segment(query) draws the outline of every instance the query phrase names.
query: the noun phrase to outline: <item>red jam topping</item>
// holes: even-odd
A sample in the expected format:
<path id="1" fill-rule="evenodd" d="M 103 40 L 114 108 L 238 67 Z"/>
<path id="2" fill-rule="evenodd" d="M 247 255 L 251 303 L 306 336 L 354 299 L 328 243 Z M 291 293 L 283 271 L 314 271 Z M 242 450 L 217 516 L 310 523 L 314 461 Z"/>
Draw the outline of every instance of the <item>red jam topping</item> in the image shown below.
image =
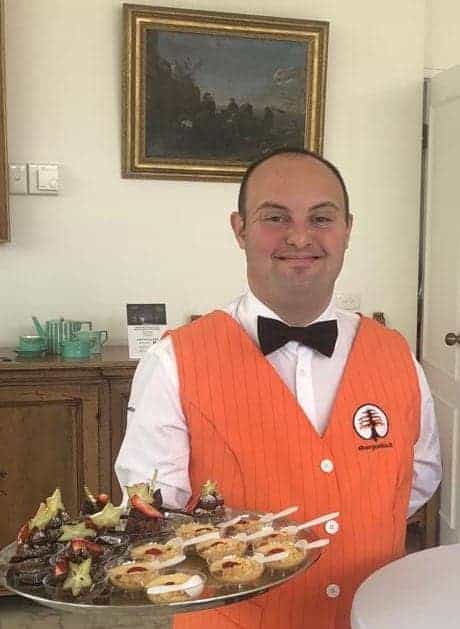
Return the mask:
<path id="1" fill-rule="evenodd" d="M 167 582 L 163 585 L 174 585 L 176 584 L 172 581 L 168 581 L 170 582 Z"/>
<path id="2" fill-rule="evenodd" d="M 224 568 L 229 568 L 240 565 L 239 564 L 239 562 L 231 561 L 227 561 L 222 564 L 223 569 Z"/>
<path id="3" fill-rule="evenodd" d="M 271 555 L 279 553 L 284 551 L 284 548 L 276 548 L 272 549 L 265 554 L 270 555 Z"/>
<path id="4" fill-rule="evenodd" d="M 129 568 L 127 571 L 128 574 L 138 572 L 142 572 L 147 571 L 147 569 L 142 567 L 131 567 L 133 568 Z"/>
<path id="5" fill-rule="evenodd" d="M 151 548 L 145 552 L 145 554 L 157 556 L 163 554 L 163 552 L 161 549 L 155 548 Z"/>

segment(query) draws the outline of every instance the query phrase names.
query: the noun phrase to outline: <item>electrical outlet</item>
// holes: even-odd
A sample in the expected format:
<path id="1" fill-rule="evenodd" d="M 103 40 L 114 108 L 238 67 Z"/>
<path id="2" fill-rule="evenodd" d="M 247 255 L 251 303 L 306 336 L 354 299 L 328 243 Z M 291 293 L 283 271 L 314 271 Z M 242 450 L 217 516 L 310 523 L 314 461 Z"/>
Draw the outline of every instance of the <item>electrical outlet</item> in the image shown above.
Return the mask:
<path id="1" fill-rule="evenodd" d="M 356 311 L 359 310 L 361 303 L 360 295 L 355 293 L 336 293 L 336 302 L 339 308 Z"/>
<path id="2" fill-rule="evenodd" d="M 9 183 L 8 181 L 9 194 L 18 194 L 27 195 L 27 170 L 25 164 L 9 164 Z"/>

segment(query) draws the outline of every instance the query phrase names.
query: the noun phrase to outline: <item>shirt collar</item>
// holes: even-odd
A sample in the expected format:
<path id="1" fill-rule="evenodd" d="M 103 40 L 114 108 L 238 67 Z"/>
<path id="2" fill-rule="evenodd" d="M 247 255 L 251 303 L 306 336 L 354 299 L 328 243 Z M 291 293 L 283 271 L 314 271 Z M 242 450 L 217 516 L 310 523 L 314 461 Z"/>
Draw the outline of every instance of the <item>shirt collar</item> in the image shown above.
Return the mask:
<path id="1" fill-rule="evenodd" d="M 249 288 L 240 298 L 237 306 L 235 315 L 236 319 L 242 326 L 253 340 L 258 344 L 257 323 L 257 316 L 269 317 L 284 322 L 279 315 L 274 312 L 254 295 Z M 326 309 L 313 321 L 307 325 L 321 321 L 337 318 L 337 310 L 332 299 Z"/>

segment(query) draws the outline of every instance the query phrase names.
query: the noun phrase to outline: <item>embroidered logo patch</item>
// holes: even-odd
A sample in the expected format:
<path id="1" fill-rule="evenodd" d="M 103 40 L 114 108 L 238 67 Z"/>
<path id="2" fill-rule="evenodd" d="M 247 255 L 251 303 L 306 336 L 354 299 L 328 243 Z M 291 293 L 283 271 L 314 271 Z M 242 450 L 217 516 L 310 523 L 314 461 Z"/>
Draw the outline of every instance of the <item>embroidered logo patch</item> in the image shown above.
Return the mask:
<path id="1" fill-rule="evenodd" d="M 359 436 L 364 439 L 377 441 L 379 439 L 383 438 L 388 434 L 389 426 L 388 418 L 382 409 L 375 405 L 369 403 L 359 407 L 356 411 L 353 417 L 353 425 L 354 429 Z"/>

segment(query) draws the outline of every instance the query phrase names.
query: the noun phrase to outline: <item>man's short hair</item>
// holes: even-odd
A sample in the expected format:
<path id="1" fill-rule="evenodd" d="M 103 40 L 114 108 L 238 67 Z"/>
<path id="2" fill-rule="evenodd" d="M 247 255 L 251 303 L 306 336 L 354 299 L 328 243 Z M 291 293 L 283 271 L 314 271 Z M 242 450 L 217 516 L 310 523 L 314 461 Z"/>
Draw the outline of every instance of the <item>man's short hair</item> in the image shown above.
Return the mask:
<path id="1" fill-rule="evenodd" d="M 343 178 L 340 172 L 336 166 L 315 152 L 300 148 L 284 148 L 275 150 L 253 162 L 248 168 L 244 175 L 240 185 L 238 200 L 238 210 L 241 217 L 245 220 L 246 212 L 246 200 L 248 183 L 252 173 L 257 167 L 269 159 L 278 155 L 288 154 L 295 155 L 304 155 L 312 158 L 324 164 L 337 178 L 342 188 L 345 202 L 345 214 L 346 222 L 348 223 L 350 214 L 349 205 L 349 198 L 347 189 Z"/>

